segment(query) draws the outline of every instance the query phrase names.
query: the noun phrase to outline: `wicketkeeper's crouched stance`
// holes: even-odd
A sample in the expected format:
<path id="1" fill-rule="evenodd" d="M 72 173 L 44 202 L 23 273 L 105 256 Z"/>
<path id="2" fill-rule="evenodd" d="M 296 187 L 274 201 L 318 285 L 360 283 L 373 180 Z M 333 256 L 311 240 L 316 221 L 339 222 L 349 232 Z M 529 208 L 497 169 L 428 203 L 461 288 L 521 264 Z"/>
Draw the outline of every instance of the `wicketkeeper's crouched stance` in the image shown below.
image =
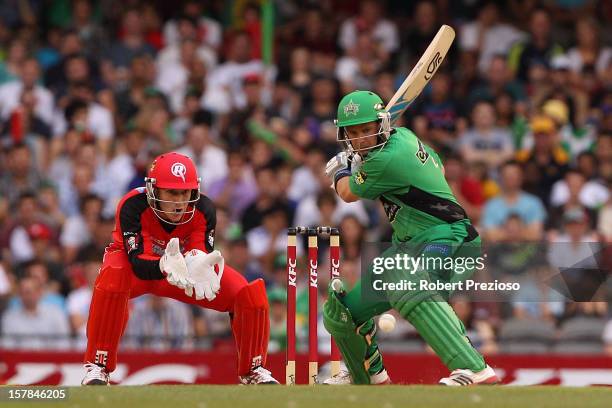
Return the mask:
<path id="1" fill-rule="evenodd" d="M 406 128 L 390 128 L 390 116 L 378 95 L 365 91 L 355 91 L 345 96 L 340 103 L 337 114 L 338 138 L 346 149 L 328 162 L 326 172 L 332 179 L 335 190 L 344 201 L 353 201 L 363 198 L 380 200 L 393 228 L 393 245 L 381 256 L 389 258 L 405 254 L 413 258 L 451 259 L 480 256 L 480 238 L 461 207 L 457 202 L 444 177 L 442 164 L 437 154 Z M 440 384 L 451 385 L 491 384 L 498 381 L 494 371 L 473 347 L 467 338 L 464 326 L 447 302 L 448 293 L 431 292 L 427 290 L 388 290 L 373 297 L 373 276 L 371 267 L 359 284 L 343 297 L 332 291 L 324 307 L 324 325 L 335 339 L 349 371 L 328 379 L 326 384 L 382 384 L 390 382 L 375 338 L 376 330 L 373 317 L 393 308 L 414 326 L 422 337 L 452 372 L 450 376 L 440 380 Z M 377 276 L 389 283 L 406 281 L 452 282 L 467 278 L 473 271 L 460 274 L 434 268 L 423 268 L 413 273 L 396 266 Z"/>
<path id="2" fill-rule="evenodd" d="M 106 249 L 102 267 L 94 287 L 87 327 L 88 344 L 84 360 L 87 371 L 82 385 L 109 384 L 109 374 L 116 368 L 118 344 L 128 321 L 128 300 L 147 293 L 179 300 L 186 303 L 230 313 L 238 354 L 238 377 L 243 384 L 279 383 L 263 367 L 266 360 L 269 331 L 268 303 L 263 280 L 248 283 L 237 271 L 226 265 L 219 252 L 213 250 L 216 216 L 214 206 L 210 199 L 200 193 L 200 183 L 195 165 L 190 158 L 173 152 L 157 157 L 150 168 L 145 188 L 138 188 L 126 194 L 117 207 L 113 241 Z"/>

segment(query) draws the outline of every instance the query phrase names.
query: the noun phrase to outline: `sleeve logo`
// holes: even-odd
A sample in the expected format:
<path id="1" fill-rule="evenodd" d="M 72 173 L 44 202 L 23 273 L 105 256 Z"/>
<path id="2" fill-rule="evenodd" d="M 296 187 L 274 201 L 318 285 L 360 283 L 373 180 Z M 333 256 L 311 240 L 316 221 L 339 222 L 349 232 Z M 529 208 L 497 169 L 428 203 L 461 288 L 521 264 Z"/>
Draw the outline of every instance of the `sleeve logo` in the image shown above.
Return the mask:
<path id="1" fill-rule="evenodd" d="M 363 184 L 366 180 L 367 178 L 367 174 L 361 170 L 359 170 L 355 175 L 355 183 L 359 185 Z"/>
<path id="2" fill-rule="evenodd" d="M 211 248 L 214 247 L 214 238 L 215 230 L 213 229 L 209 232 L 208 237 L 208 243 Z"/>

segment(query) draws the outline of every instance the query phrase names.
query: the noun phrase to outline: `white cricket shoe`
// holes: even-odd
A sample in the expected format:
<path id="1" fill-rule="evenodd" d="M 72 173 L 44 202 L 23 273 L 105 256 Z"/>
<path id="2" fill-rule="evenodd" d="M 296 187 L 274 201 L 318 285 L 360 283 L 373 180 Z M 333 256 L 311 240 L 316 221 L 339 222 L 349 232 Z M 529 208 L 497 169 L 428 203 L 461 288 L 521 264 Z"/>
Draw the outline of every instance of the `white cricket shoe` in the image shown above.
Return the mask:
<path id="1" fill-rule="evenodd" d="M 244 376 L 239 376 L 240 382 L 245 385 L 254 384 L 280 384 L 271 374 L 271 372 L 267 370 L 260 366 L 254 369 L 248 374 Z"/>
<path id="2" fill-rule="evenodd" d="M 83 385 L 109 385 L 110 378 L 105 368 L 92 363 L 88 363 L 84 365 L 87 372 L 81 383 Z"/>
<path id="3" fill-rule="evenodd" d="M 352 379 L 350 373 L 346 370 L 341 370 L 339 373 L 329 378 L 322 383 L 328 385 L 347 385 L 352 384 Z M 370 379 L 372 385 L 387 385 L 392 383 L 389 376 L 387 372 L 384 369 L 379 373 L 371 376 Z"/>
<path id="4" fill-rule="evenodd" d="M 447 377 L 440 379 L 439 384 L 450 386 L 467 386 L 480 384 L 489 385 L 497 384 L 499 380 L 494 370 L 488 365 L 487 365 L 485 369 L 475 373 L 471 370 L 467 369 L 457 369 L 452 372 L 449 377 Z"/>

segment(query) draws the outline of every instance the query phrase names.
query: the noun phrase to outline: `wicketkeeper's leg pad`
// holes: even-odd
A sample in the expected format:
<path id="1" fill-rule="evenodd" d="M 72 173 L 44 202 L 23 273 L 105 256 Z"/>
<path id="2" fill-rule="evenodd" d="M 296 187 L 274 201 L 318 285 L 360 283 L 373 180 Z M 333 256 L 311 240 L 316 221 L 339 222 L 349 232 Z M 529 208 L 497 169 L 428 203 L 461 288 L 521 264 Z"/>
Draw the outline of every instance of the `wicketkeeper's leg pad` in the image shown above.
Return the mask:
<path id="1" fill-rule="evenodd" d="M 407 320 L 414 326 L 421 336 L 432 348 L 443 362 L 451 371 L 457 369 L 469 369 L 475 372 L 483 370 L 486 366 L 483 356 L 478 351 L 474 349 L 466 335 L 464 326 L 450 305 L 439 296 L 435 296 L 412 305 L 410 301 L 405 305 L 398 301 L 391 305 Z"/>
<path id="2" fill-rule="evenodd" d="M 89 313 L 87 327 L 87 350 L 84 358 L 84 362 L 90 362 L 105 366 L 108 373 L 113 371 L 116 366 L 118 343 L 128 321 L 128 306 L 130 290 L 130 271 L 120 268 L 108 266 L 102 268 L 95 283 Z"/>
<path id="3" fill-rule="evenodd" d="M 258 366 L 264 366 L 266 362 L 270 328 L 269 315 L 269 306 L 263 279 L 258 279 L 243 287 L 236 295 L 232 324 L 232 329 L 235 339 L 238 352 L 238 375 L 245 375 Z"/>
<path id="4" fill-rule="evenodd" d="M 374 342 L 375 328 L 372 318 L 357 328 L 348 308 L 342 302 L 334 292 L 330 291 L 328 299 L 324 305 L 323 323 L 325 327 L 334 339 L 343 357 L 347 367 L 350 373 L 354 384 L 370 384 L 370 376 L 368 370 L 373 362 L 378 363 L 380 359 L 380 354 Z M 368 350 L 373 344 L 376 350 L 368 359 Z"/>

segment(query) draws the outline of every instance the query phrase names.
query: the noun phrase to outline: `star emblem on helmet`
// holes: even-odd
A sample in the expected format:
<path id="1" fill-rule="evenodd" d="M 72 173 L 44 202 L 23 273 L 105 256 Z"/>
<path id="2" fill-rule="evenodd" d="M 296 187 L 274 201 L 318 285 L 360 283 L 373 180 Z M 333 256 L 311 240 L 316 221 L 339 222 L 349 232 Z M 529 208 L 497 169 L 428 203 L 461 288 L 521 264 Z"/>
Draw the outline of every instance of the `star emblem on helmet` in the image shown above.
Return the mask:
<path id="1" fill-rule="evenodd" d="M 351 99 L 348 104 L 347 103 L 344 107 L 344 112 L 345 116 L 352 114 L 356 116 L 359 111 L 359 104 L 355 104 Z"/>

